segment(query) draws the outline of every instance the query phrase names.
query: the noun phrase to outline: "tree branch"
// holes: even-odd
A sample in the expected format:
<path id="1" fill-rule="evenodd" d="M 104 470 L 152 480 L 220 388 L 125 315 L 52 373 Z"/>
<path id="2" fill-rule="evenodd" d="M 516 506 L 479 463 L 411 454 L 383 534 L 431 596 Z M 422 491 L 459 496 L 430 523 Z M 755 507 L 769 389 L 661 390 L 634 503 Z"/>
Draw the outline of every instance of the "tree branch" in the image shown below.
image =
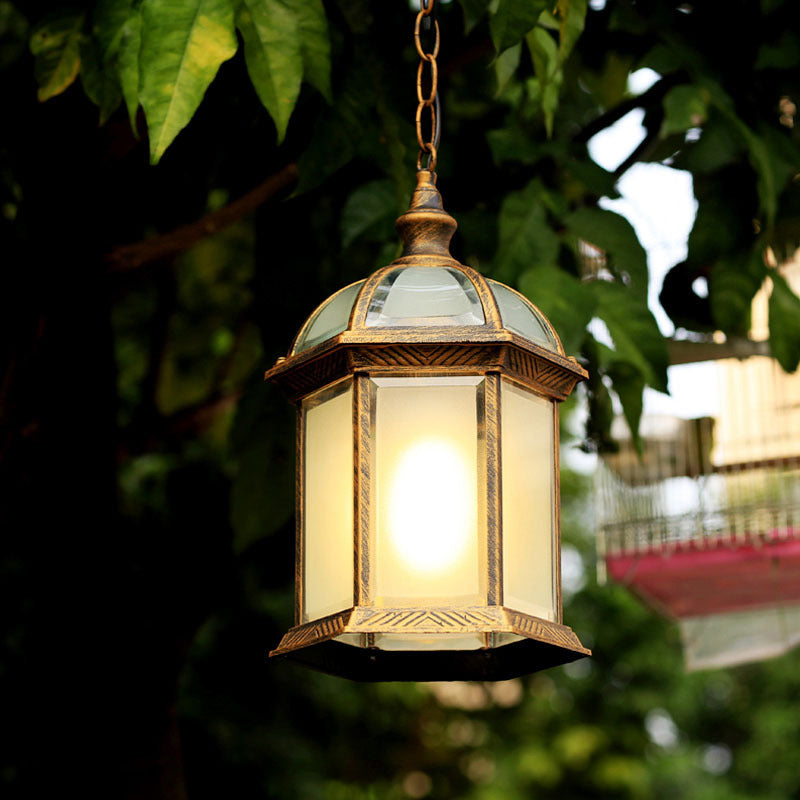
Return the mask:
<path id="1" fill-rule="evenodd" d="M 658 129 L 648 132 L 643 140 L 617 168 L 613 171 L 613 175 L 616 181 L 629 169 L 640 160 L 645 160 L 648 155 L 654 150 L 658 142 L 659 134 Z"/>
<path id="2" fill-rule="evenodd" d="M 745 359 L 754 356 L 771 356 L 769 341 L 756 341 L 740 337 L 731 337 L 725 342 L 680 340 L 668 339 L 667 343 L 670 365 L 693 363 L 729 358 Z"/>
<path id="3" fill-rule="evenodd" d="M 574 142 L 585 143 L 595 135 L 613 124 L 635 108 L 646 107 L 661 102 L 665 94 L 674 86 L 685 81 L 685 76 L 680 73 L 674 73 L 662 78 L 641 94 L 625 99 L 584 126 L 574 137 Z"/>
<path id="4" fill-rule="evenodd" d="M 136 269 L 153 262 L 173 256 L 186 250 L 200 240 L 225 228 L 254 210 L 283 189 L 296 181 L 298 173 L 296 163 L 290 163 L 241 197 L 225 206 L 209 213 L 194 222 L 139 242 L 118 247 L 109 252 L 105 259 L 109 273 L 124 272 Z"/>

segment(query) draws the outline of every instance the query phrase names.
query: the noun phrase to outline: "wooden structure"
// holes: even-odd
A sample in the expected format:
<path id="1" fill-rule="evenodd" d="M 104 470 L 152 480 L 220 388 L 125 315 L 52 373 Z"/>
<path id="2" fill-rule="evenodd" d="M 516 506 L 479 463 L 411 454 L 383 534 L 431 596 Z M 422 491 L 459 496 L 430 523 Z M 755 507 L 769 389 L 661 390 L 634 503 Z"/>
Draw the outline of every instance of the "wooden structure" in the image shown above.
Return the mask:
<path id="1" fill-rule="evenodd" d="M 658 610 L 680 622 L 688 669 L 725 666 L 779 655 L 800 643 L 800 373 L 788 375 L 769 357 L 757 356 L 670 368 L 672 399 L 661 403 L 660 413 L 646 413 L 642 420 L 643 454 L 639 457 L 620 420 L 616 421 L 621 450 L 602 458 L 595 478 L 600 573 L 625 585 Z M 754 299 L 751 338 L 766 339 L 767 287 Z M 783 269 L 796 291 L 800 284 L 800 265 L 795 263 Z"/>

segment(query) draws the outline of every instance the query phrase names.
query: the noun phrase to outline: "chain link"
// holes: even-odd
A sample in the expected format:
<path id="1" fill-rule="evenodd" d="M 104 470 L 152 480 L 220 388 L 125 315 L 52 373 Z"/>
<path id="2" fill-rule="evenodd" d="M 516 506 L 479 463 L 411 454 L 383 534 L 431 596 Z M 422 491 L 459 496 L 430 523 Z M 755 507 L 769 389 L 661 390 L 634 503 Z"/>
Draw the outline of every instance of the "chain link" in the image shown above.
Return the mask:
<path id="1" fill-rule="evenodd" d="M 414 35 L 415 46 L 420 59 L 418 67 L 416 84 L 418 104 L 415 118 L 417 139 L 420 148 L 417 160 L 417 170 L 423 169 L 422 163 L 426 153 L 428 157 L 426 168 L 434 172 L 436 165 L 439 134 L 438 71 L 436 59 L 439 53 L 440 39 L 439 24 L 433 15 L 436 0 L 420 0 L 420 10 L 416 17 Z M 433 48 L 427 53 L 422 44 L 421 30 L 423 21 L 427 22 L 426 29 L 430 29 L 432 23 L 434 34 Z M 428 139 L 423 135 L 423 115 L 427 109 Z M 428 91 L 425 91 L 425 82 L 426 64 L 428 75 L 427 85 Z"/>

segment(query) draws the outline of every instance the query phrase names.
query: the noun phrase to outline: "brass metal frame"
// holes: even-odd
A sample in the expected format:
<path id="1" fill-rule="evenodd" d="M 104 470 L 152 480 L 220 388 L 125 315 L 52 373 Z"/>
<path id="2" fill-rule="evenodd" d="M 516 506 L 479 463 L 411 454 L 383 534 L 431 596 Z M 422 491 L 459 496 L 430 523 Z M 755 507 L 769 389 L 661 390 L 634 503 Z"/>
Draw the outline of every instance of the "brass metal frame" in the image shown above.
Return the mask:
<path id="1" fill-rule="evenodd" d="M 404 680 L 503 680 L 569 662 L 591 654 L 569 627 L 528 615 L 500 605 L 488 606 L 396 609 L 387 608 L 355 607 L 290 629 L 270 656 L 286 656 L 321 671 L 365 681 Z M 335 638 L 344 634 L 374 635 L 380 633 L 424 634 L 507 633 L 522 637 L 518 640 L 504 645 L 471 650 L 412 651 L 389 651 L 371 647 L 358 647 L 337 642 Z"/>
<path id="2" fill-rule="evenodd" d="M 366 279 L 355 301 L 346 331 L 277 363 L 264 377 L 278 384 L 299 408 L 297 448 L 297 519 L 295 623 L 270 656 L 286 656 L 320 670 L 360 680 L 409 680 L 504 679 L 575 660 L 590 654 L 570 628 L 562 624 L 560 560 L 560 484 L 558 472 L 558 405 L 588 373 L 573 359 L 565 357 L 558 335 L 550 328 L 559 352 L 540 346 L 504 328 L 498 305 L 487 282 L 480 274 L 451 258 L 448 245 L 457 223 L 443 210 L 432 174 L 422 170 L 410 209 L 396 223 L 405 244 L 402 256 Z M 370 519 L 374 490 L 370 477 L 371 428 L 375 405 L 372 377 L 467 375 L 484 377 L 483 399 L 486 431 L 481 468 L 485 470 L 486 564 L 485 600 L 473 606 L 387 608 L 373 605 L 370 568 Z M 553 402 L 555 461 L 553 538 L 555 621 L 540 619 L 503 605 L 501 381 L 511 381 Z M 316 620 L 303 621 L 303 475 L 304 467 L 303 398 L 347 377 L 352 377 L 354 544 L 353 606 Z M 401 266 L 453 268 L 465 274 L 474 285 L 484 310 L 485 324 L 472 326 L 394 328 L 366 326 L 367 311 L 374 291 L 388 273 Z M 384 650 L 375 646 L 375 635 L 388 634 L 481 634 L 485 646 L 479 649 L 426 651 Z M 355 636 L 362 646 L 335 641 L 339 636 Z"/>

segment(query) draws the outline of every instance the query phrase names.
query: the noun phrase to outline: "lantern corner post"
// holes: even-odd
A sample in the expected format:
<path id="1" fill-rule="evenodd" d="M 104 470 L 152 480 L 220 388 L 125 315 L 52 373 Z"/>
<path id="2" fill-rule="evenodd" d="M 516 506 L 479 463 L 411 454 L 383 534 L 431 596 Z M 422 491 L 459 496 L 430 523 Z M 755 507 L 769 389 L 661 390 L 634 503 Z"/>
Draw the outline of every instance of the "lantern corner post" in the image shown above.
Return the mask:
<path id="1" fill-rule="evenodd" d="M 486 497 L 487 604 L 491 606 L 502 606 L 504 601 L 503 584 L 503 560 L 501 438 L 501 376 L 499 372 L 490 371 L 485 374 L 484 395 L 485 451 L 486 484 L 482 489 Z"/>
<path id="2" fill-rule="evenodd" d="M 294 625 L 299 626 L 303 621 L 304 597 L 304 577 L 303 573 L 304 555 L 304 497 L 303 493 L 305 461 L 305 428 L 302 402 L 298 400 L 296 416 L 295 455 L 296 472 L 295 483 L 295 577 L 294 600 Z"/>
<path id="3" fill-rule="evenodd" d="M 373 590 L 374 538 L 372 534 L 372 518 L 374 514 L 374 487 L 372 443 L 375 411 L 375 392 L 368 372 L 358 371 L 353 374 L 353 496 L 354 510 L 353 523 L 354 545 L 354 573 L 353 600 L 356 607 L 371 605 Z"/>

